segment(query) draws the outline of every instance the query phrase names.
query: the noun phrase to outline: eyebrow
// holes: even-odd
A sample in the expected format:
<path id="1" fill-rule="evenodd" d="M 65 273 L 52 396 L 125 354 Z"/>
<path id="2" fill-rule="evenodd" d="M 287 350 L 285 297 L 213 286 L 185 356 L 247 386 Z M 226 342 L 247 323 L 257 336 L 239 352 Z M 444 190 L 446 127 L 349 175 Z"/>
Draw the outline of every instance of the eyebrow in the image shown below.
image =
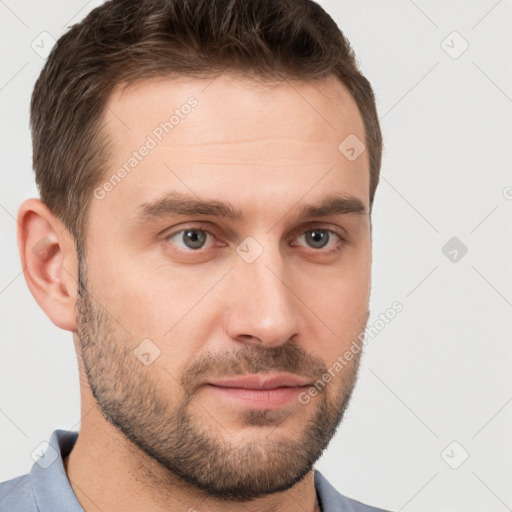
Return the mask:
<path id="1" fill-rule="evenodd" d="M 240 208 L 235 207 L 232 203 L 215 200 L 203 200 L 194 196 L 173 191 L 157 200 L 139 205 L 135 210 L 132 220 L 138 223 L 145 223 L 154 221 L 174 215 L 202 215 L 223 218 L 239 222 L 244 220 L 245 216 Z M 360 199 L 352 196 L 345 196 L 329 195 L 319 203 L 310 205 L 306 204 L 299 209 L 299 218 L 325 217 L 335 215 L 356 214 L 361 215 L 367 212 L 365 205 Z"/>

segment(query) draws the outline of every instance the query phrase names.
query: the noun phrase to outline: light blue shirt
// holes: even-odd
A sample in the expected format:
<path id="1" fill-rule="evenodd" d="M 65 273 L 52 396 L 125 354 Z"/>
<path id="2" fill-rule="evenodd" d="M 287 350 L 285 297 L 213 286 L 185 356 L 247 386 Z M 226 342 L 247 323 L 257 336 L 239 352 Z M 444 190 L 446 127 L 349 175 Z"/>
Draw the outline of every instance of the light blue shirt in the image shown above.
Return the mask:
<path id="1" fill-rule="evenodd" d="M 34 463 L 29 473 L 4 482 L 0 483 L 0 512 L 84 512 L 71 487 L 64 468 L 63 460 L 71 451 L 78 437 L 77 431 L 54 430 L 43 456 Z M 314 481 L 322 512 L 387 512 L 381 509 L 371 507 L 342 495 L 332 486 L 318 470 L 314 470 Z"/>

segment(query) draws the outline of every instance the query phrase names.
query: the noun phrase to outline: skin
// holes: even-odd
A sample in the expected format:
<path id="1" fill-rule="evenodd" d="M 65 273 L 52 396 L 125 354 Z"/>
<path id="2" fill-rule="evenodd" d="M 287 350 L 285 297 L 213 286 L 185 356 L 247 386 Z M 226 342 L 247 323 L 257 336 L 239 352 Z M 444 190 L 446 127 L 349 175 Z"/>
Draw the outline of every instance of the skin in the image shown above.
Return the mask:
<path id="1" fill-rule="evenodd" d="M 77 286 L 79 261 L 73 238 L 63 224 L 37 199 L 29 199 L 20 206 L 18 240 L 26 280 L 32 293 L 53 323 L 72 332 L 79 362 L 82 420 L 79 437 L 64 465 L 72 488 L 85 511 L 255 510 L 320 510 L 311 469 L 341 420 L 356 381 L 360 357 L 355 357 L 306 406 L 295 399 L 270 411 L 255 409 L 222 395 L 205 384 L 208 379 L 247 374 L 273 375 L 283 371 L 315 381 L 346 351 L 367 323 L 371 276 L 371 227 L 369 211 L 369 172 L 367 152 L 350 162 L 337 147 L 351 133 L 364 141 L 364 126 L 356 105 L 347 89 L 334 76 L 314 83 L 297 82 L 263 85 L 230 74 L 214 79 L 165 79 L 141 82 L 115 91 L 106 109 L 104 129 L 113 143 L 107 178 L 120 168 L 154 129 L 193 95 L 199 102 L 128 175 L 101 199 L 91 199 L 88 213 L 89 225 L 80 266 L 81 289 Z M 167 215 L 149 222 L 137 221 L 137 207 L 173 191 L 208 200 L 228 201 L 246 216 L 237 221 L 204 214 Z M 304 204 L 316 204 L 331 194 L 356 198 L 364 205 L 364 212 L 305 219 L 298 214 Z M 235 250 L 248 237 L 254 237 L 263 252 L 249 264 Z M 202 249 L 189 249 L 180 229 L 210 230 Z M 161 351 L 151 364 L 144 365 L 133 353 L 145 338 Z M 314 228 L 325 236 L 332 229 L 347 239 L 343 242 L 331 231 L 326 247 L 311 245 Z M 46 239 L 44 258 L 32 249 Z"/>

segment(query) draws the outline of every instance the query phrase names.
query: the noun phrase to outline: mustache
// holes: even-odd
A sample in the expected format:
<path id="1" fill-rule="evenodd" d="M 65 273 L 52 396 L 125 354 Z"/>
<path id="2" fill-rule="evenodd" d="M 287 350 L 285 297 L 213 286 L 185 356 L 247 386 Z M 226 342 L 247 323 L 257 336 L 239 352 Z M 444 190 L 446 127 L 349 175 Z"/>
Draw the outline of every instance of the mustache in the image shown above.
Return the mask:
<path id="1" fill-rule="evenodd" d="M 231 377 L 240 375 L 277 372 L 286 372 L 313 380 L 320 378 L 327 372 L 327 368 L 320 358 L 307 353 L 304 349 L 293 342 L 289 341 L 276 347 L 260 347 L 253 345 L 226 352 L 206 355 L 195 361 L 184 371 L 180 383 L 189 394 L 210 379 L 217 378 Z"/>

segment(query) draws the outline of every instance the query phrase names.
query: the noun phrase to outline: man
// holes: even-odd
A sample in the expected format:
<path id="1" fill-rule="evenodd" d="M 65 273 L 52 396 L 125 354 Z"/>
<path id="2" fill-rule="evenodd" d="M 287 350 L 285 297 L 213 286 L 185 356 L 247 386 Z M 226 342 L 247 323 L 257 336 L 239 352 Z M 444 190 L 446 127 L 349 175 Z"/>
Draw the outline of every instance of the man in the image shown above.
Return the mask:
<path id="1" fill-rule="evenodd" d="M 31 107 L 34 165 L 41 199 L 29 199 L 20 206 L 18 240 L 25 278 L 33 296 L 54 324 L 72 332 L 79 364 L 82 414 L 80 433 L 56 430 L 43 457 L 35 463 L 30 473 L 1 484 L 1 511 L 140 511 L 175 510 L 378 511 L 338 493 L 314 467 L 341 422 L 356 382 L 368 310 L 371 276 L 371 211 L 380 168 L 382 140 L 371 86 L 358 70 L 352 50 L 331 18 L 312 0 L 157 0 L 109 2 L 97 8 L 60 38 L 35 85 Z M 352 357 L 341 358 L 353 346 Z"/>

